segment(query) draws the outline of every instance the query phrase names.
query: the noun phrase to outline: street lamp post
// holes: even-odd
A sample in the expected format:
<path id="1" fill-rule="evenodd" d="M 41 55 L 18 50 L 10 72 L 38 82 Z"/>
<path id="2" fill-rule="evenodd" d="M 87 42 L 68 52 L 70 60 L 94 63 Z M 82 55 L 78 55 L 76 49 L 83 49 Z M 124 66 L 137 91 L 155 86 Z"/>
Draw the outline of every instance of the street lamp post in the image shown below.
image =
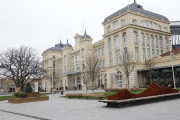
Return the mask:
<path id="1" fill-rule="evenodd" d="M 173 81 L 174 85 L 174 89 L 176 89 L 175 77 L 174 72 L 174 70 L 172 58 L 173 53 L 172 55 L 172 49 L 170 52 L 171 63 L 172 69 Z"/>
<path id="2" fill-rule="evenodd" d="M 54 85 L 53 86 L 54 82 L 54 75 L 53 77 L 54 68 L 53 67 L 49 67 L 50 69 L 51 72 L 52 70 L 51 76 L 52 74 L 52 95 L 54 92 L 54 87 L 53 89 Z M 48 71 L 49 71 L 50 70 L 48 70 Z"/>

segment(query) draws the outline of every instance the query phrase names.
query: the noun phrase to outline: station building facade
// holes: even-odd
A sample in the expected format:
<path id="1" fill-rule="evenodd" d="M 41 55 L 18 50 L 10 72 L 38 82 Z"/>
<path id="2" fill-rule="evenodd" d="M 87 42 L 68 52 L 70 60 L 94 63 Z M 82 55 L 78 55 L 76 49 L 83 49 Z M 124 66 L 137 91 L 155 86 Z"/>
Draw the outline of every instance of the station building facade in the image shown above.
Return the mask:
<path id="1" fill-rule="evenodd" d="M 85 31 L 84 35 L 76 34 L 74 38 L 75 40 L 75 46 L 73 46 L 67 42 L 66 44 L 60 43 L 46 50 L 42 54 L 42 63 L 44 71 L 44 75 L 42 83 L 42 88 L 49 92 L 52 88 L 52 84 L 54 84 L 55 89 L 65 88 L 68 87 L 68 89 L 85 89 L 85 85 L 81 79 L 81 75 L 82 65 L 86 63 L 86 59 L 88 55 L 94 55 L 99 58 L 100 62 L 100 72 L 95 83 L 96 89 L 103 85 L 104 88 L 127 88 L 127 81 L 121 70 L 121 75 L 118 74 L 115 68 L 121 63 L 120 58 L 120 54 L 125 54 L 125 55 L 129 52 L 133 53 L 136 64 L 129 78 L 130 80 L 130 88 L 137 87 L 147 87 L 149 79 L 145 73 L 147 70 L 144 65 L 144 60 L 154 58 L 157 64 L 156 65 L 152 76 L 154 82 L 164 84 L 168 84 L 172 82 L 172 63 L 174 64 L 174 68 L 175 74 L 176 84 L 179 84 L 180 78 L 180 49 L 176 49 L 172 50 L 171 42 L 170 21 L 165 16 L 150 12 L 146 10 L 140 5 L 134 2 L 109 16 L 104 20 L 102 24 L 104 28 L 103 39 L 95 43 L 92 43 L 93 40 L 91 36 Z M 173 55 L 177 58 L 173 59 L 172 60 L 172 53 L 177 53 Z M 89 85 L 88 87 L 90 88 L 93 86 Z"/>

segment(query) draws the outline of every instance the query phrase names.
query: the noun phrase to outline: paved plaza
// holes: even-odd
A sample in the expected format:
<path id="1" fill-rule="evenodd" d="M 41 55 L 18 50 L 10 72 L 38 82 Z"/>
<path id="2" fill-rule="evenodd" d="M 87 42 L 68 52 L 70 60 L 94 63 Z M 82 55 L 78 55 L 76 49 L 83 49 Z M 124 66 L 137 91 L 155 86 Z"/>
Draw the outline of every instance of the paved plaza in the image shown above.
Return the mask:
<path id="1" fill-rule="evenodd" d="M 98 100 L 73 99 L 61 98 L 60 99 L 60 94 L 56 94 L 52 95 L 48 95 L 50 96 L 50 100 L 48 101 L 36 102 L 17 104 L 11 104 L 6 101 L 1 101 L 0 104 L 0 120 L 163 120 L 179 120 L 180 118 L 179 112 L 180 104 L 180 99 L 178 99 L 148 104 L 136 106 L 121 108 L 112 108 L 104 107 L 107 105 L 104 103 L 99 103 Z M 84 92 L 85 94 L 85 91 L 69 91 L 65 93 L 80 93 Z M 97 90 L 94 92 L 101 92 L 101 90 Z"/>

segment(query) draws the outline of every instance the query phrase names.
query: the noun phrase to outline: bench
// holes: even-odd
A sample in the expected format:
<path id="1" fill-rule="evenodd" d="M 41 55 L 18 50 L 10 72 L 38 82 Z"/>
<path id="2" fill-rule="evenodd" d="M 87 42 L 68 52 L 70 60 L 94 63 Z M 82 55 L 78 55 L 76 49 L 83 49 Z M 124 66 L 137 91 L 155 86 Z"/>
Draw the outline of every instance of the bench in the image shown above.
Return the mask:
<path id="1" fill-rule="evenodd" d="M 80 99 L 82 97 L 86 97 L 88 100 L 90 96 L 91 97 L 100 98 L 102 101 L 102 99 L 107 97 L 105 93 L 96 94 L 90 93 L 86 93 L 84 94 L 66 94 L 66 96 L 70 97 L 68 98 L 74 97 L 78 97 Z"/>
<path id="2" fill-rule="evenodd" d="M 149 103 L 161 101 L 170 99 L 179 98 L 180 98 L 180 93 L 173 93 L 169 94 L 166 94 L 154 96 L 143 97 L 131 99 L 117 100 L 101 100 L 97 102 L 100 102 L 107 103 L 107 107 L 123 107 L 131 105 L 136 105 Z"/>

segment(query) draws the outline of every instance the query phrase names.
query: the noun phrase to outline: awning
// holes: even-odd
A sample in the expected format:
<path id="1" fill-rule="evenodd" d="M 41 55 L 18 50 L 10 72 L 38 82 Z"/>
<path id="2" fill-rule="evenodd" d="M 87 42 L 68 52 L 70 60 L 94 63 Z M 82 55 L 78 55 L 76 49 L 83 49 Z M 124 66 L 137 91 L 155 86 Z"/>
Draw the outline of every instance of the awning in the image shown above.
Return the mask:
<path id="1" fill-rule="evenodd" d="M 68 75 L 79 74 L 81 72 L 79 71 L 65 71 L 61 73 Z"/>
<path id="2" fill-rule="evenodd" d="M 172 65 L 168 65 L 168 66 L 154 67 L 153 71 L 154 70 L 161 69 L 168 68 L 172 67 Z M 140 69 L 142 70 L 137 70 L 138 72 L 147 71 L 149 69 Z M 175 64 L 177 65 L 173 65 L 173 67 L 180 67 L 180 64 Z"/>

